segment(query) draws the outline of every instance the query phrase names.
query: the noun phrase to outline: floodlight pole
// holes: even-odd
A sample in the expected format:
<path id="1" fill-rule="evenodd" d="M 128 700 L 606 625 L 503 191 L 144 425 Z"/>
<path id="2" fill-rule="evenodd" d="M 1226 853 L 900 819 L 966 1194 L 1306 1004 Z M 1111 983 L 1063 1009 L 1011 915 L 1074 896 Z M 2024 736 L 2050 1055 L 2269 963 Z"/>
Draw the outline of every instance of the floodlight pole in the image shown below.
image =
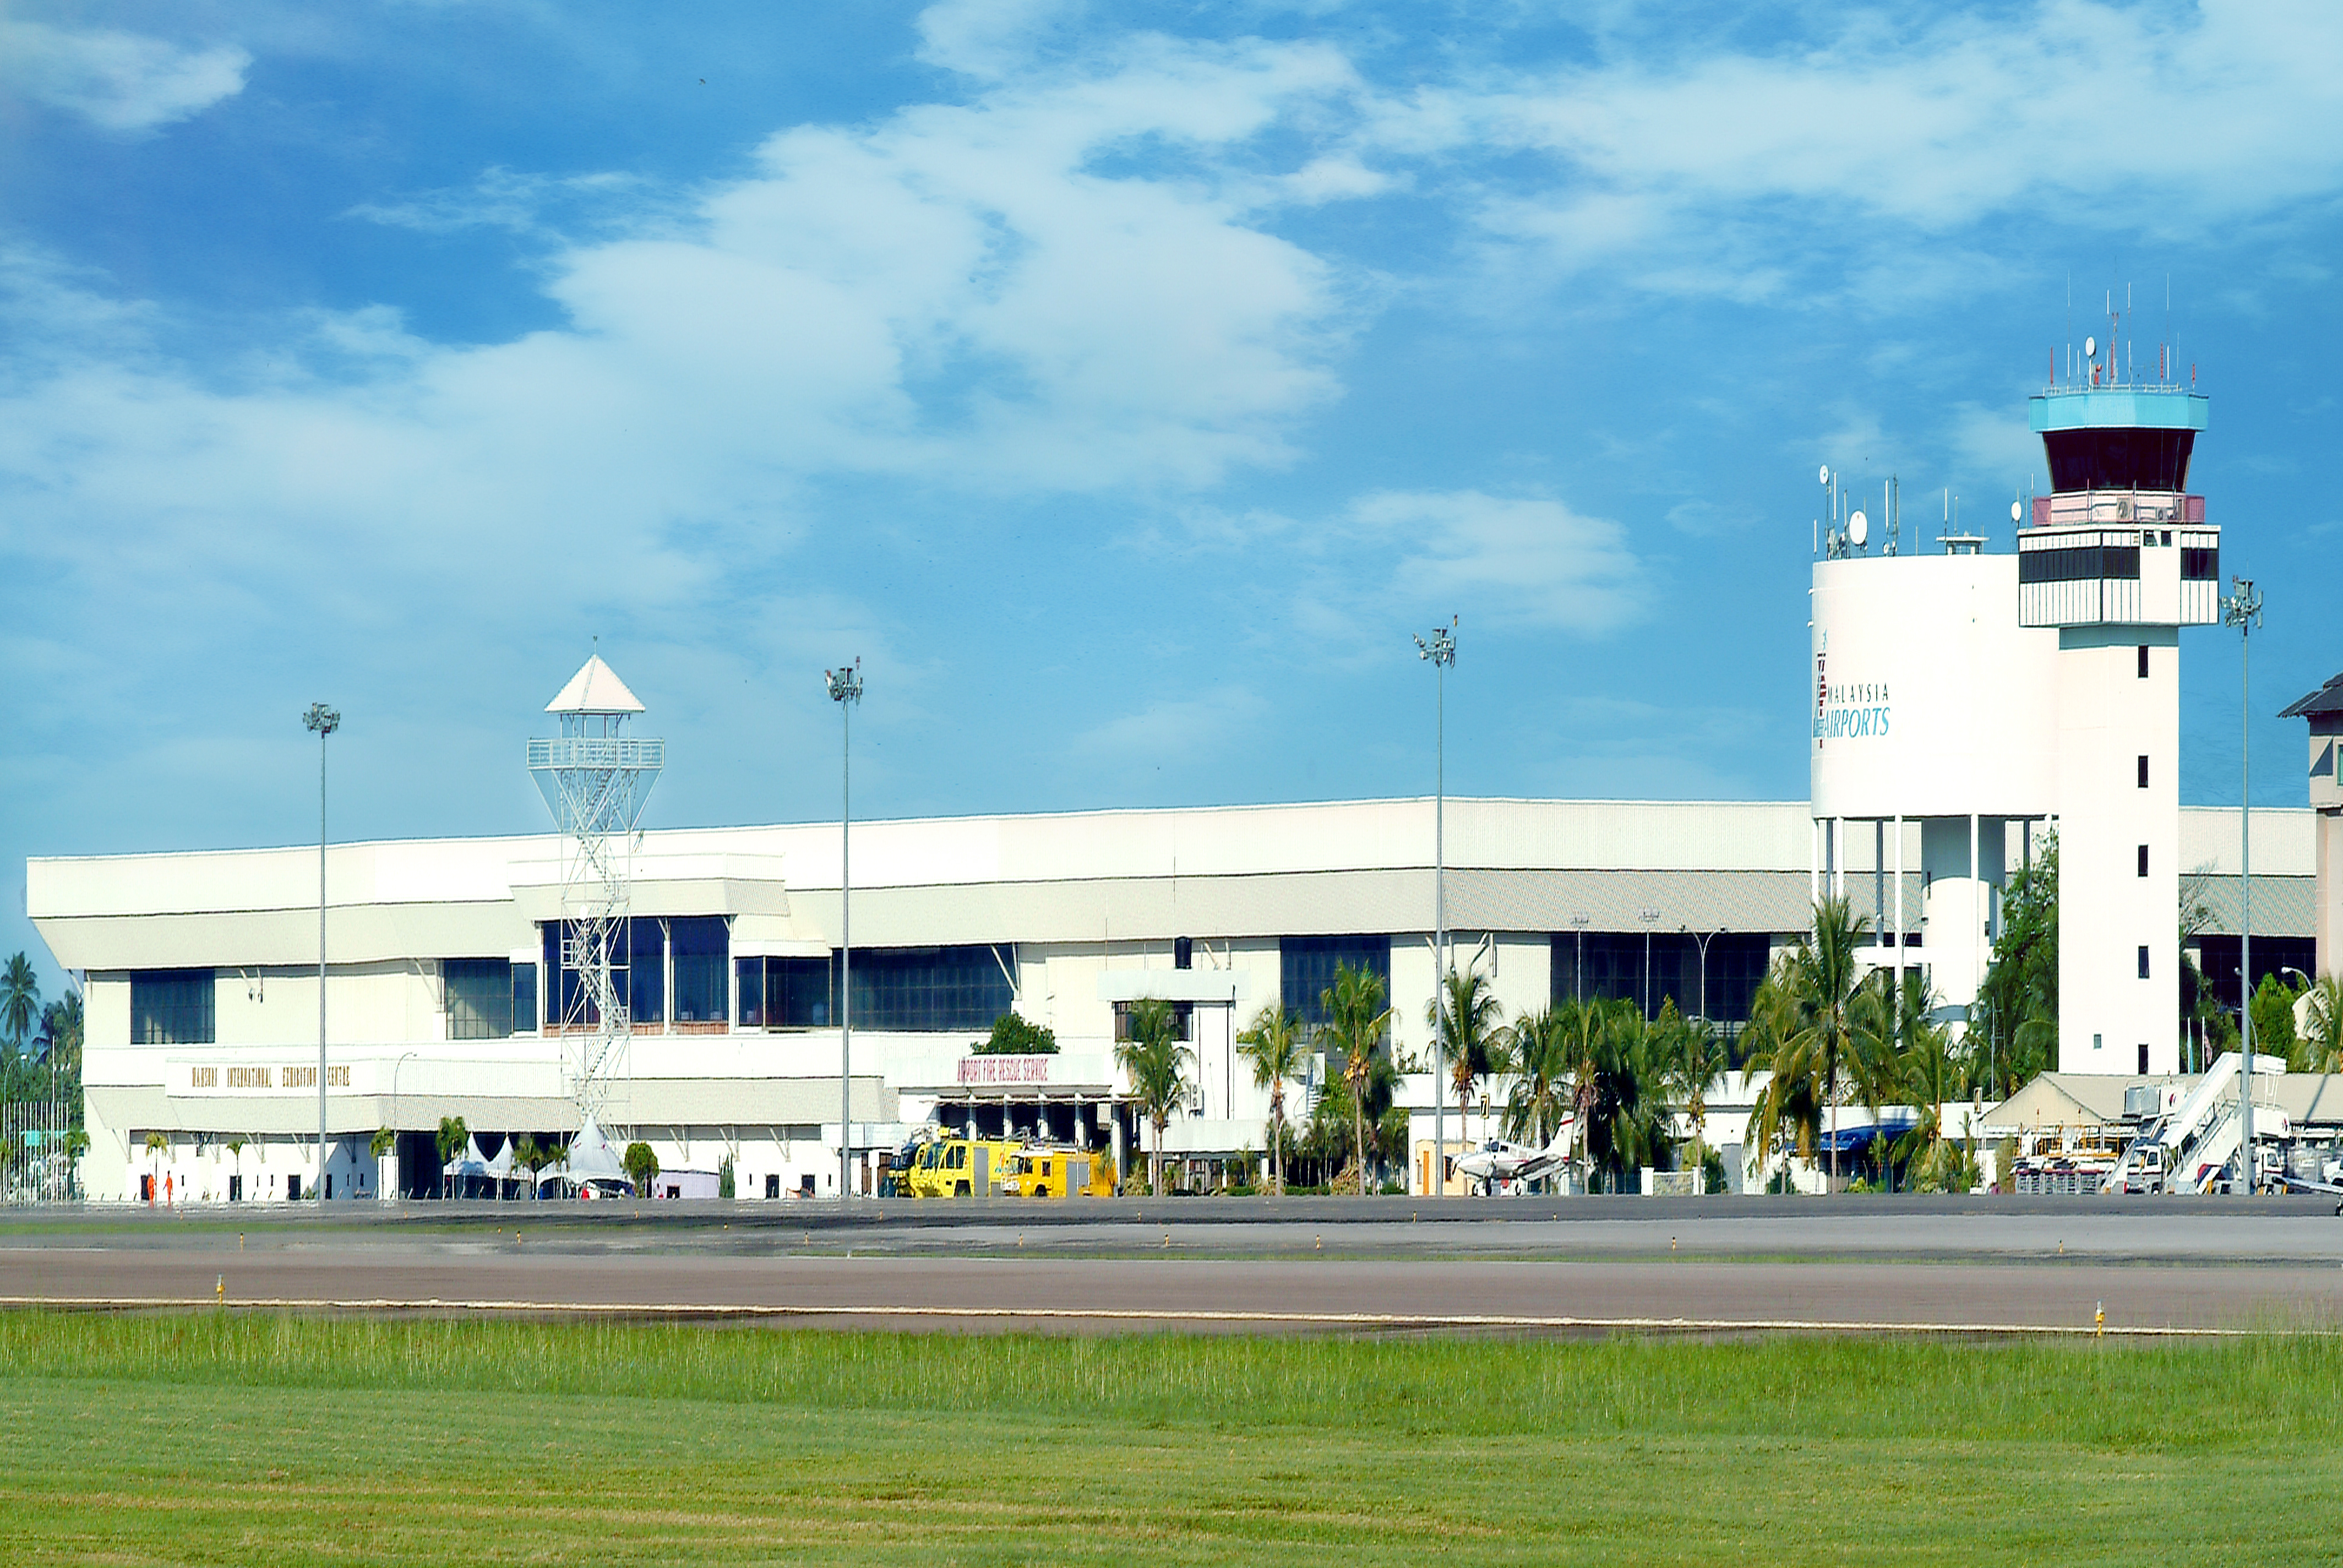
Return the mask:
<path id="1" fill-rule="evenodd" d="M 327 1122 L 327 738 L 337 729 L 341 718 L 337 711 L 322 703 L 314 703 L 304 715 L 304 728 L 317 734 L 320 743 L 319 794 L 318 1017 L 317 1199 L 323 1203 L 326 1180 Z"/>
<path id="2" fill-rule="evenodd" d="M 841 930 L 840 1001 L 841 1030 L 840 1093 L 841 1097 L 840 1198 L 842 1207 L 850 1201 L 851 1137 L 850 1107 L 850 1043 L 851 1032 L 850 968 L 850 718 L 851 707 L 860 699 L 863 689 L 859 655 L 851 665 L 825 672 L 829 695 L 839 705 L 841 715 L 842 782 L 841 829 Z"/>
<path id="3" fill-rule="evenodd" d="M 1427 1195 L 1444 1195 L 1445 1181 L 1444 1091 L 1441 1037 L 1453 1022 L 1449 1017 L 1453 1002 L 1446 990 L 1450 967 L 1444 906 L 1444 677 L 1454 659 L 1456 617 L 1448 627 L 1436 628 L 1429 639 L 1415 638 L 1420 658 L 1433 663 L 1436 675 L 1435 872 L 1435 972 L 1433 1060 L 1434 1120 L 1434 1161 Z M 1460 1129 L 1463 1120 L 1463 1107 L 1460 1104 Z"/>
<path id="4" fill-rule="evenodd" d="M 2252 1091 L 2254 1050 L 2250 954 L 2251 915 L 2249 638 L 2252 628 L 2261 623 L 2263 600 L 2251 579 L 2233 578 L 2233 593 L 2223 599 L 2223 623 L 2239 629 L 2241 655 L 2241 781 L 2240 815 L 2241 900 L 2240 1018 L 2242 1048 L 2240 1107 L 2245 1195 L 2252 1196 L 2258 1175 L 2258 1151 L 2255 1147 Z"/>

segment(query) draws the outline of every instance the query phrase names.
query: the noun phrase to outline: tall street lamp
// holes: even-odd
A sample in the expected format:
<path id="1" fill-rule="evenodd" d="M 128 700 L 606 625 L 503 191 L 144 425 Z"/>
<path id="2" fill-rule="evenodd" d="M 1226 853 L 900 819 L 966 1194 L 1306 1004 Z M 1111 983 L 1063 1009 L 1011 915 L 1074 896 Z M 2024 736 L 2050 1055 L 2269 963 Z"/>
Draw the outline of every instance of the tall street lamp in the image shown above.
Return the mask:
<path id="1" fill-rule="evenodd" d="M 2233 593 L 2223 599 L 2223 623 L 2239 629 L 2241 654 L 2241 790 L 2240 811 L 2241 906 L 2240 1006 L 2242 1052 L 2241 1096 L 2242 1157 L 2245 1172 L 2244 1192 L 2251 1197 L 2258 1176 L 2258 1160 L 2254 1140 L 2252 1086 L 2254 1041 L 2251 1005 L 2250 929 L 2251 925 L 2249 640 L 2251 628 L 2261 624 L 2263 601 L 2252 580 L 2233 577 Z"/>
<path id="2" fill-rule="evenodd" d="M 852 1153 L 850 1118 L 850 712 L 864 692 L 858 655 L 852 665 L 825 672 L 829 696 L 839 704 L 842 721 L 841 891 L 841 952 L 840 998 L 841 1030 L 840 1090 L 841 1101 L 840 1198 L 842 1206 L 850 1201 Z"/>
<path id="3" fill-rule="evenodd" d="M 340 714 L 323 703 L 313 703 L 303 717 L 304 728 L 317 734 L 320 743 L 319 798 L 320 831 L 319 835 L 318 969 L 317 1158 L 316 1195 L 322 1203 L 326 1179 L 327 1122 L 327 738 L 339 727 Z"/>
<path id="4" fill-rule="evenodd" d="M 1441 1036 L 1453 1028 L 1447 981 L 1450 967 L 1444 907 L 1444 672 L 1454 662 L 1456 618 L 1453 616 L 1449 627 L 1435 628 L 1429 640 L 1420 636 L 1415 638 L 1421 658 L 1433 662 L 1436 675 L 1435 900 L 1435 1011 L 1433 1079 L 1434 1099 L 1434 1161 L 1429 1187 L 1433 1196 L 1445 1193 L 1443 1060 Z M 1460 1126 L 1464 1108 L 1460 1104 Z"/>

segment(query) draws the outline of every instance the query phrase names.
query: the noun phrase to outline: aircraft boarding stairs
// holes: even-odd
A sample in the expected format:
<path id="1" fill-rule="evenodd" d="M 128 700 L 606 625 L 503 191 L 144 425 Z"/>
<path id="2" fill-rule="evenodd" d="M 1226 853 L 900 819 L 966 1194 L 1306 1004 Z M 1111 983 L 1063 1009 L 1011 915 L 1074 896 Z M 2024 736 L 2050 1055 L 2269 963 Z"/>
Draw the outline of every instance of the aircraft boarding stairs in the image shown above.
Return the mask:
<path id="1" fill-rule="evenodd" d="M 2238 1094 L 2241 1055 L 2227 1051 L 2190 1092 L 2179 1097 L 2176 1087 L 2166 1091 L 2166 1109 L 2147 1123 L 2127 1147 L 2107 1183 L 2107 1190 L 2127 1192 L 2206 1192 L 2220 1181 L 2238 1154 L 2243 1137 L 2243 1118 Z M 2259 1165 L 2268 1166 L 2268 1146 L 2289 1141 L 2292 1132 L 2287 1112 L 2264 1101 L 2258 1092 L 2254 1108 L 2255 1142 L 2264 1152 Z M 2256 1053 L 2257 1079 L 2285 1072 L 2284 1060 Z"/>

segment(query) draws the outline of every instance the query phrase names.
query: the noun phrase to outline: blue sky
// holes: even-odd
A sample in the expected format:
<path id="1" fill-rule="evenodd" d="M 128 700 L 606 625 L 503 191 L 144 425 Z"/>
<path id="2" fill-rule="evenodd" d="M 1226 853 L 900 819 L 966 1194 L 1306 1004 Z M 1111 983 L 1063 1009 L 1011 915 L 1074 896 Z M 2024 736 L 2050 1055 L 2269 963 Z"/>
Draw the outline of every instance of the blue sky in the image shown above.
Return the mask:
<path id="1" fill-rule="evenodd" d="M 860 655 L 857 810 L 885 815 L 1428 793 L 1433 689 L 1410 634 L 1463 617 L 1449 707 L 1449 784 L 1458 793 L 1804 799 L 1805 598 L 1817 463 L 1903 483 L 1907 519 L 1933 520 L 1946 488 L 2006 546 L 2007 500 L 2041 476 L 2023 404 L 2061 341 L 2087 333 L 2107 287 L 2132 285 L 2143 347 L 2167 334 L 2215 400 L 2194 477 L 2272 618 L 2256 646 L 2258 800 L 2299 801 L 2300 737 L 2274 710 L 2342 667 L 2343 510 L 2314 471 L 2335 442 L 2343 145 L 2343 14 L 2320 5 L 1909 6 L 942 4 L 231 5 L 0 5 L 0 663 L 10 706 L 0 773 L 0 857 L 299 841 L 315 828 L 307 702 L 334 702 L 337 838 L 538 829 L 520 746 L 596 636 L 671 744 L 653 825 L 811 819 L 835 811 L 837 725 L 820 670 Z M 2237 642 L 2207 630 L 2186 641 L 2184 799 L 2235 798 Z M 0 950 L 36 946 L 12 873 Z"/>

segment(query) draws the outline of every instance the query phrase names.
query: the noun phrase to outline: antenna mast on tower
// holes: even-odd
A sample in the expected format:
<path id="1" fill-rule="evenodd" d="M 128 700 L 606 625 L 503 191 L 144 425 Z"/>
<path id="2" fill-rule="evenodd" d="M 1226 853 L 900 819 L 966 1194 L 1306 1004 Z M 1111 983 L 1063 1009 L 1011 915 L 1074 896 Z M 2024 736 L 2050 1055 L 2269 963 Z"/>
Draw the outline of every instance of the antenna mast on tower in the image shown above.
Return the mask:
<path id="1" fill-rule="evenodd" d="M 560 716 L 561 737 L 528 742 L 528 764 L 559 830 L 562 883 L 557 966 L 548 977 L 548 1018 L 575 1051 L 565 1051 L 564 1067 L 582 1131 L 598 1125 L 614 1080 L 626 1074 L 631 1020 L 628 984 L 631 853 L 636 820 L 664 762 L 664 740 L 629 737 L 627 725 L 644 707 L 598 654 L 589 658 L 545 710 Z"/>

